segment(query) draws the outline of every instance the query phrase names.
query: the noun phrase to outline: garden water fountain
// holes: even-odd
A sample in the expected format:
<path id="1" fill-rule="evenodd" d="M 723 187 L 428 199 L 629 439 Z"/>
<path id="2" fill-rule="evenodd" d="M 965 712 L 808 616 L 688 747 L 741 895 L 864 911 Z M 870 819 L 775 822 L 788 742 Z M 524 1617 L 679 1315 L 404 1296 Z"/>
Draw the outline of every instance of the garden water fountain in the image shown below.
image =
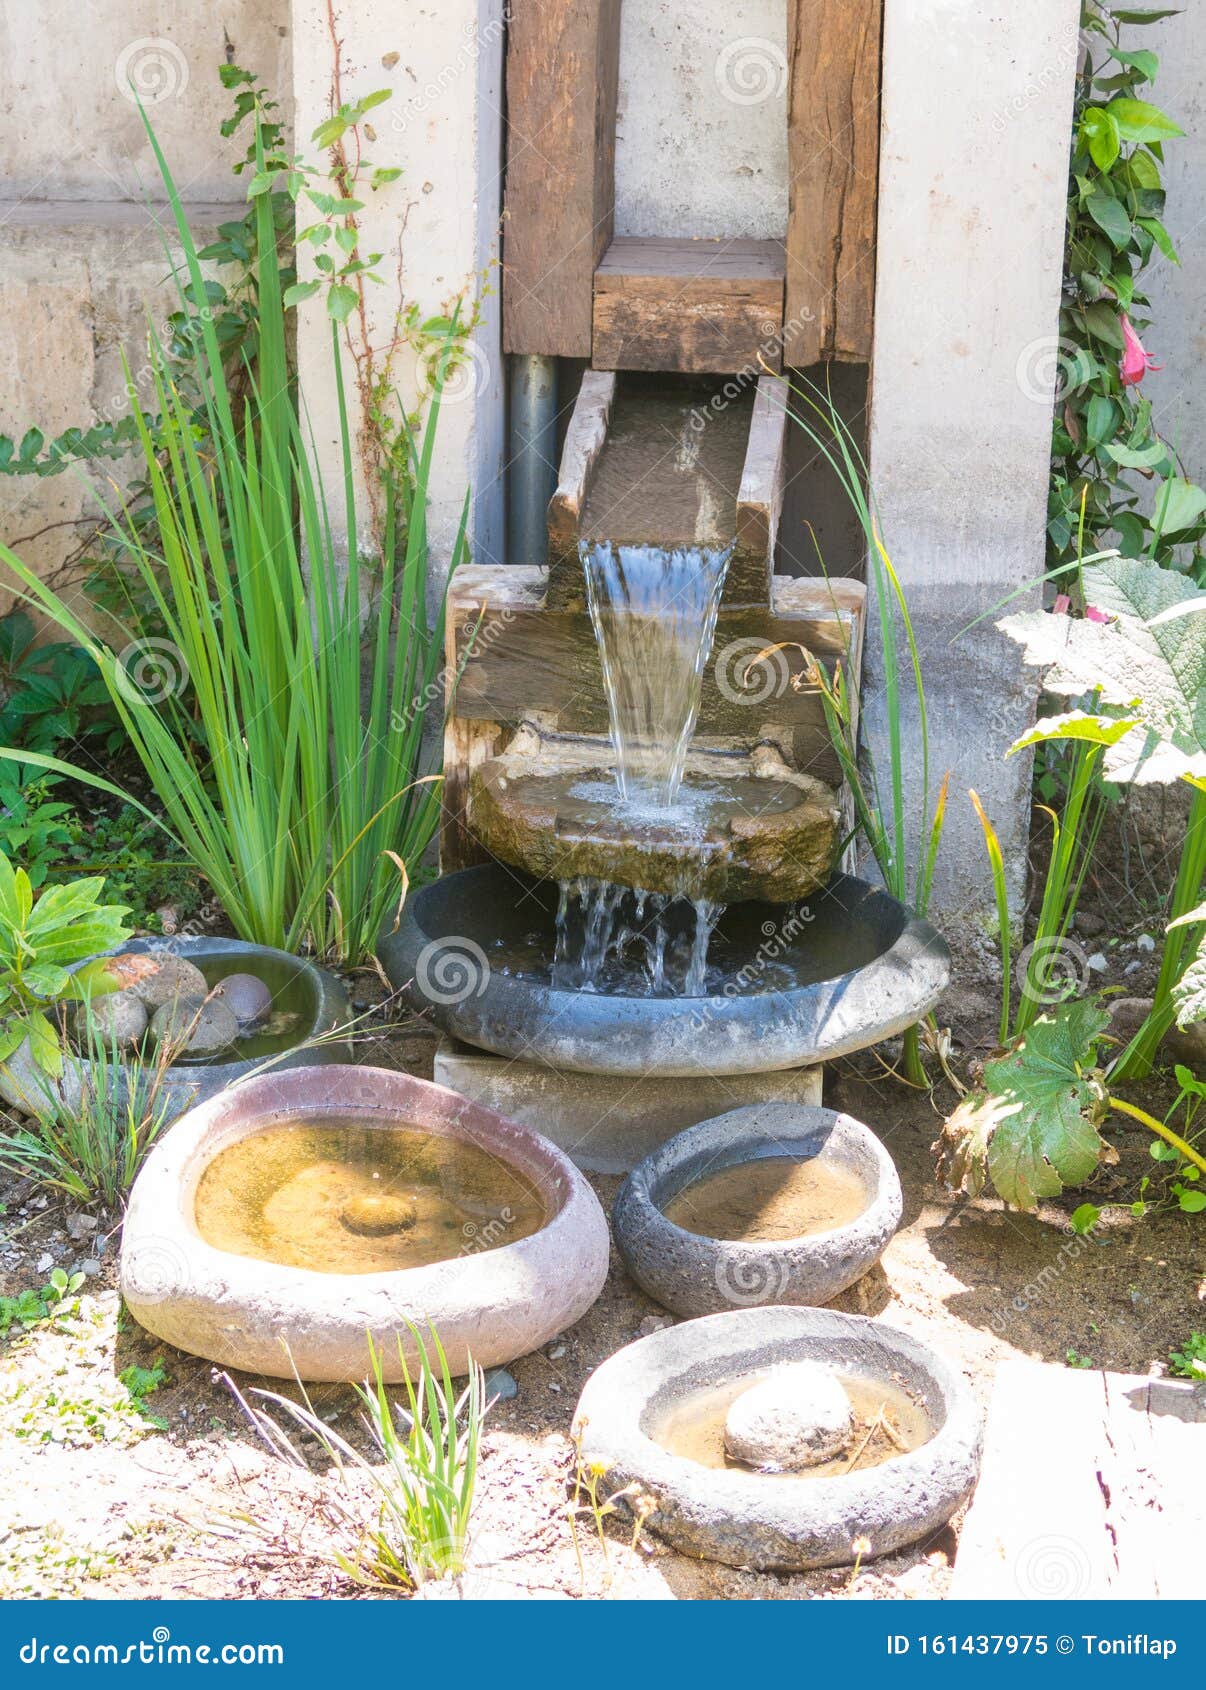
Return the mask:
<path id="1" fill-rule="evenodd" d="M 449 629 L 443 878 L 413 894 L 379 951 L 388 975 L 448 1035 L 435 1065 L 438 1080 L 544 1132 L 587 1168 L 624 1172 L 676 1131 L 737 1105 L 771 1101 L 820 1104 L 820 1063 L 902 1032 L 931 1009 L 948 981 L 949 952 L 936 932 L 883 892 L 836 868 L 851 816 L 811 665 L 841 663 L 858 675 L 865 591 L 857 582 L 790 578 L 774 572 L 788 422 L 786 384 L 769 374 L 750 384 L 632 380 L 588 370 L 570 425 L 549 515 L 549 569 L 466 567 L 453 581 Z"/>

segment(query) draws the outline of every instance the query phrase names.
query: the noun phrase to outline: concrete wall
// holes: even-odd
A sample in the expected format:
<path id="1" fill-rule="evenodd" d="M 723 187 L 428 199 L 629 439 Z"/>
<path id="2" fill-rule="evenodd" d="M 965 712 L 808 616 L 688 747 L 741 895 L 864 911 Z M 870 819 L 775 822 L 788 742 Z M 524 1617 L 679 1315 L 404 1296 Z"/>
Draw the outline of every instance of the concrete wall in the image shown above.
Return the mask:
<path id="1" fill-rule="evenodd" d="M 227 0 L 205 7 L 169 0 L 0 0 L 0 59 L 6 78 L 0 128 L 0 433 L 19 435 L 34 424 L 49 438 L 70 426 L 88 427 L 127 409 L 118 355 L 124 345 L 136 370 L 141 363 L 149 310 L 160 316 L 171 294 L 160 234 L 144 201 L 162 199 L 162 187 L 129 84 L 133 79 L 159 135 L 201 241 L 207 241 L 245 193 L 231 169 L 247 140 L 224 140 L 217 131 L 232 103 L 216 73 L 228 54 L 279 92 L 289 117 L 288 0 Z M 44 575 L 53 575 L 74 552 L 98 506 L 79 476 L 69 471 L 51 479 L 0 477 L 0 535 Z M 0 612 L 11 601 L 0 582 Z"/>
<path id="2" fill-rule="evenodd" d="M 704 237 L 782 238 L 788 218 L 786 0 L 735 0 L 720 6 L 712 0 L 623 0 L 616 159 L 616 233 L 627 235 L 683 234 Z"/>
<path id="3" fill-rule="evenodd" d="M 147 108 L 186 197 L 200 202 L 242 198 L 229 166 L 247 144 L 221 140 L 217 127 L 231 105 L 218 80 L 218 67 L 227 57 L 255 72 L 287 102 L 289 69 L 288 0 L 218 0 L 212 4 L 192 4 L 187 0 L 0 0 L 0 64 L 4 65 L 5 95 L 0 123 L 0 192 L 5 200 L 117 200 L 160 195 L 157 172 L 129 86 L 132 81 Z"/>
<path id="4" fill-rule="evenodd" d="M 933 907 L 940 922 L 988 926 L 992 898 L 982 839 L 966 793 L 976 787 L 999 828 L 1015 898 L 1020 898 L 1025 875 L 1030 759 L 1003 760 L 1008 743 L 1030 722 L 1034 684 L 1023 675 L 1016 648 L 985 622 L 968 635 L 963 626 L 1042 573 L 1051 408 L 1079 0 L 886 0 L 883 127 L 871 433 L 871 472 L 889 551 L 906 590 L 922 649 L 932 734 L 932 785 L 951 771 L 950 806 Z M 887 755 L 882 662 L 873 639 L 867 658 L 868 731 L 873 751 Z M 1049 371 L 1047 384 L 1032 379 L 1036 361 Z"/>
<path id="5" fill-rule="evenodd" d="M 395 97 L 374 114 L 376 164 L 403 168 L 402 179 L 377 193 L 360 220 L 368 248 L 385 253 L 380 269 L 387 285 L 367 289 L 372 345 L 386 349 L 394 338 L 398 306 L 415 303 L 426 316 L 463 298 L 469 310 L 477 300 L 481 317 L 468 361 L 450 384 L 442 411 L 429 528 L 434 558 L 445 562 L 451 550 L 467 487 L 472 489 L 472 535 L 476 562 L 501 562 L 504 531 L 504 373 L 500 341 L 497 272 L 502 143 L 503 0 L 449 0 L 399 8 L 392 0 L 363 0 L 339 18 L 345 49 L 344 99 L 392 85 Z M 340 471 L 329 326 L 320 296 L 299 310 L 298 361 L 320 460 L 333 487 Z M 298 136 L 306 138 L 329 109 L 333 55 L 324 9 L 307 0 L 293 0 L 295 123 Z M 395 359 L 402 402 L 413 403 L 419 376 L 413 355 L 403 346 Z M 369 537 L 360 513 L 361 542 Z M 345 347 L 345 372 L 353 362 Z"/>
<path id="6" fill-rule="evenodd" d="M 1145 341 L 1165 369 L 1146 378 L 1143 391 L 1153 399 L 1155 420 L 1163 435 L 1180 451 L 1189 476 L 1206 485 L 1206 382 L 1202 379 L 1206 354 L 1206 5 L 1190 2 L 1180 14 L 1149 27 L 1129 30 L 1124 38 L 1157 51 L 1162 65 L 1151 98 L 1179 122 L 1187 137 L 1167 144 L 1164 173 L 1168 197 L 1165 219 L 1182 260 L 1179 268 L 1157 253 L 1143 283 L 1150 296 L 1153 325 Z"/>

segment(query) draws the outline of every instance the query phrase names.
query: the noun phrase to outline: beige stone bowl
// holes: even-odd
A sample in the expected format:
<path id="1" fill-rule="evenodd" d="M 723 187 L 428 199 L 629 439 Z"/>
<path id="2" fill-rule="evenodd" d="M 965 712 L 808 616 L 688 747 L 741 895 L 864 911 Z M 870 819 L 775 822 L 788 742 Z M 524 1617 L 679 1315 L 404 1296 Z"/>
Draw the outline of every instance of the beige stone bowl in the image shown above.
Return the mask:
<path id="1" fill-rule="evenodd" d="M 506 1363 L 538 1348 L 582 1317 L 600 1295 L 608 1269 L 608 1229 L 602 1209 L 588 1183 L 564 1154 L 538 1134 L 450 1091 L 396 1071 L 332 1065 L 266 1073 L 233 1087 L 183 1116 L 151 1153 L 133 1188 L 123 1231 L 120 1288 L 132 1315 L 147 1331 L 178 1348 L 246 1372 L 314 1381 L 356 1381 L 368 1376 L 370 1333 L 389 1379 L 401 1378 L 398 1339 L 414 1361 L 408 1325 L 436 1328 L 454 1373 L 465 1373 L 470 1358 L 485 1367 Z M 200 1236 L 193 1206 L 201 1174 L 216 1155 L 248 1136 L 279 1124 L 335 1116 L 382 1131 L 413 1126 L 470 1144 L 507 1163 L 541 1191 L 549 1217 L 541 1229 L 521 1240 L 418 1267 L 362 1274 L 327 1273 L 239 1255 L 215 1247 Z"/>

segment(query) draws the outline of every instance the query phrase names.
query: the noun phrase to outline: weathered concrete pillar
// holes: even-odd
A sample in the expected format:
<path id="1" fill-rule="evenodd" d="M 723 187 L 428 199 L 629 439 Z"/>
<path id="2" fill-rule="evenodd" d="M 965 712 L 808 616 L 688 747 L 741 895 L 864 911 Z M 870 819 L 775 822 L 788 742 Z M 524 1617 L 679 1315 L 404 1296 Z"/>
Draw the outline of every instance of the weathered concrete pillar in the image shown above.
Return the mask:
<path id="1" fill-rule="evenodd" d="M 448 385 L 441 410 L 429 527 L 434 561 L 447 562 L 467 486 L 472 488 L 471 529 L 476 560 L 495 563 L 502 557 L 504 376 L 499 333 L 497 260 L 500 187 L 504 0 L 443 0 L 439 6 L 397 5 L 391 0 L 335 0 L 292 0 L 295 122 L 298 149 L 309 158 L 316 152 L 308 137 L 331 110 L 336 51 L 331 28 L 342 43 L 342 99 L 347 103 L 377 88 L 392 87 L 394 97 L 371 114 L 373 165 L 402 168 L 402 178 L 364 197 L 369 201 L 360 217 L 364 251 L 381 251 L 384 285 L 368 287 L 369 339 L 379 352 L 390 346 L 400 305 L 416 305 L 423 319 L 439 313 L 463 294 L 467 311 L 480 302 L 480 317 L 467 360 Z M 335 523 L 342 522 L 341 466 L 329 324 L 321 295 L 299 308 L 298 353 L 301 383 Z M 409 410 L 422 392 L 423 374 L 409 348 L 401 347 L 394 362 L 401 400 Z M 359 421 L 351 357 L 344 348 L 345 379 Z M 370 540 L 366 518 L 359 514 L 362 546 Z"/>
<path id="2" fill-rule="evenodd" d="M 1024 883 L 1031 771 L 1028 757 L 1002 761 L 1005 748 L 1032 718 L 1035 681 L 1024 675 L 1017 650 L 987 622 L 956 639 L 966 623 L 1042 573 L 1059 297 L 1079 0 L 886 0 L 871 444 L 871 468 L 887 546 L 904 585 L 921 646 L 932 736 L 931 784 L 951 772 L 951 800 L 932 907 L 940 926 L 989 924 L 992 898 L 982 840 L 966 791 L 976 787 L 1000 832 L 1015 899 Z M 886 769 L 886 728 L 881 666 L 872 612 L 866 681 L 868 742 Z"/>

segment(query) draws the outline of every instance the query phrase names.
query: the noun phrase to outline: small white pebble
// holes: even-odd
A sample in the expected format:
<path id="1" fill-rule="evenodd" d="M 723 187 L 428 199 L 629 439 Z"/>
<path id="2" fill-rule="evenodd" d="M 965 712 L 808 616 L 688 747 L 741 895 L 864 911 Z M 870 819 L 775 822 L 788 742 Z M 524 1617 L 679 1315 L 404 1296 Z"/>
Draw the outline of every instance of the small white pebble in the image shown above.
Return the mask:
<path id="1" fill-rule="evenodd" d="M 556 1382 L 550 1382 L 548 1387 L 551 1392 L 559 1394 L 562 1388 L 560 1384 Z"/>
<path id="2" fill-rule="evenodd" d="M 41 1273 L 49 1272 L 55 1266 L 55 1258 L 48 1250 L 40 1256 L 36 1266 L 36 1272 Z"/>
<path id="3" fill-rule="evenodd" d="M 563 1342 L 559 1341 L 551 1344 L 546 1353 L 549 1360 L 555 1361 L 564 1357 L 567 1351 L 567 1345 Z"/>
<path id="4" fill-rule="evenodd" d="M 1105 972 L 1108 966 L 1106 958 L 1102 953 L 1098 952 L 1088 958 L 1086 967 L 1091 971 L 1096 972 Z"/>
<path id="5" fill-rule="evenodd" d="M 1154 952 L 1156 945 L 1155 938 L 1146 933 L 1139 935 L 1136 941 L 1137 948 L 1143 952 L 1149 953 Z"/>
<path id="6" fill-rule="evenodd" d="M 1142 968 L 1142 964 L 1137 958 L 1126 965 L 1124 970 L 1124 974 L 1129 976 Z"/>

